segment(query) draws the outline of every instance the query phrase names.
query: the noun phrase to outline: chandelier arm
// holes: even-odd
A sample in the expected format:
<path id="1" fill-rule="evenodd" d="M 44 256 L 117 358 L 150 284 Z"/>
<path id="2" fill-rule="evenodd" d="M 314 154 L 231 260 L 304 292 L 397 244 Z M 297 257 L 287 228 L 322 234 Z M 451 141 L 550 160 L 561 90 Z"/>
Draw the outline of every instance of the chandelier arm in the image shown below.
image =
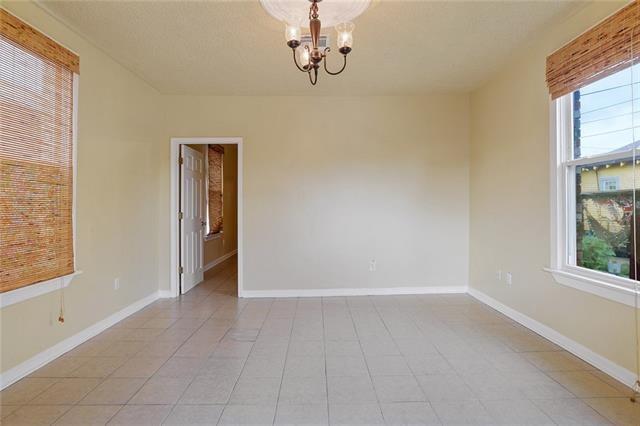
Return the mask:
<path id="1" fill-rule="evenodd" d="M 324 70 L 330 75 L 337 75 L 341 73 L 347 66 L 347 55 L 341 55 L 344 57 L 344 61 L 342 64 L 342 68 L 340 68 L 340 70 L 335 72 L 331 72 L 327 67 L 327 58 L 325 57 L 323 63 L 324 61 Z"/>
<path id="2" fill-rule="evenodd" d="M 310 68 L 306 69 L 305 69 L 298 64 L 296 57 L 296 49 L 294 48 L 292 48 L 293 55 L 293 59 L 294 63 L 298 69 L 299 70 L 302 72 L 306 73 L 310 73 Z"/>
<path id="3" fill-rule="evenodd" d="M 347 62 L 347 56 L 345 53 L 343 56 L 344 59 L 342 67 L 339 71 L 335 72 L 332 72 L 328 70 L 327 63 L 327 57 L 325 53 L 323 63 L 324 61 L 324 68 L 326 72 L 330 75 L 337 75 L 341 73 L 345 70 Z M 330 49 L 326 47 L 325 52 L 326 52 Z"/>
<path id="4" fill-rule="evenodd" d="M 314 77 L 312 78 L 311 72 L 308 73 L 310 82 L 314 86 L 316 85 L 318 78 L 318 69 L 316 68 L 314 68 Z"/>

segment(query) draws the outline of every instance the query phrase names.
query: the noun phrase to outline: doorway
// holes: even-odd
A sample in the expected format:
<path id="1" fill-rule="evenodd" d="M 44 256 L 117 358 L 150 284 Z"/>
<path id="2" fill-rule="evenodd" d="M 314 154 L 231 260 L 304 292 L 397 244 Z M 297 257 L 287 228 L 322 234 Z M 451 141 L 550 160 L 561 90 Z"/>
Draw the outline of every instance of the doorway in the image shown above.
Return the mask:
<path id="1" fill-rule="evenodd" d="M 242 138 L 171 138 L 171 298 L 185 293 L 203 281 L 204 273 L 237 254 L 238 284 L 238 296 L 242 297 L 243 282 L 242 215 L 243 188 L 242 181 Z"/>

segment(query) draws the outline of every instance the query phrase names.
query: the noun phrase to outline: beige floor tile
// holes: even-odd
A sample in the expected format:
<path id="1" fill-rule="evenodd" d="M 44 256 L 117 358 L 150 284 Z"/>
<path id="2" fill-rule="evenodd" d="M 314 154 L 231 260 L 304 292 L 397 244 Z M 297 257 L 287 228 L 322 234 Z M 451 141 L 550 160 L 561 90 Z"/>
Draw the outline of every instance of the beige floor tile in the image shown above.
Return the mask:
<path id="1" fill-rule="evenodd" d="M 335 425 L 367 425 L 384 424 L 384 419 L 380 407 L 377 403 L 369 403 L 365 404 L 329 404 L 329 414 L 330 424 Z"/>
<path id="2" fill-rule="evenodd" d="M 147 379 L 141 378 L 108 378 L 94 389 L 81 400 L 78 404 L 85 405 L 107 404 L 116 405 L 126 404 L 131 398 L 144 384 Z"/>
<path id="3" fill-rule="evenodd" d="M 271 405 L 275 406 L 277 400 L 281 382 L 281 378 L 255 378 L 251 377 L 245 378 L 241 376 L 236 385 L 232 393 L 230 400 L 230 404 L 239 405 Z"/>
<path id="4" fill-rule="evenodd" d="M 221 425 L 272 425 L 276 410 L 275 405 L 227 405 L 224 410 L 218 424 Z"/>
<path id="5" fill-rule="evenodd" d="M 399 403 L 380 403 L 385 423 L 389 425 L 439 425 L 441 424 L 430 404 L 425 402 L 401 402 Z"/>
<path id="6" fill-rule="evenodd" d="M 98 353 L 97 356 L 106 357 L 130 357 L 135 355 L 148 343 L 139 341 L 116 341 L 112 342 Z"/>
<path id="7" fill-rule="evenodd" d="M 283 378 L 278 400 L 281 404 L 302 404 L 327 403 L 327 391 L 326 380 L 323 375 L 322 377 L 287 377 Z"/>
<path id="8" fill-rule="evenodd" d="M 325 377 L 326 374 L 325 369 L 325 360 L 324 356 L 316 357 L 301 357 L 287 356 L 284 372 L 285 377 Z"/>
<path id="9" fill-rule="evenodd" d="M 28 403 L 31 405 L 59 405 L 74 404 L 78 402 L 100 383 L 102 379 L 88 378 L 63 378 Z"/>
<path id="10" fill-rule="evenodd" d="M 523 356 L 532 364 L 543 371 L 578 371 L 593 370 L 592 366 L 571 354 L 565 351 L 554 351 L 552 352 L 532 352 L 524 353 Z"/>
<path id="11" fill-rule="evenodd" d="M 601 371 L 597 370 L 592 370 L 590 373 L 597 377 L 601 380 L 612 386 L 617 389 L 625 395 L 632 395 L 632 388 L 620 382 L 612 377 Z"/>
<path id="12" fill-rule="evenodd" d="M 173 339 L 167 340 L 156 339 L 150 342 L 136 342 L 141 343 L 145 345 L 134 355 L 137 357 L 161 357 L 168 358 L 174 355 L 180 348 L 183 343 L 182 341 Z"/>
<path id="13" fill-rule="evenodd" d="M 318 404 L 319 403 L 301 405 L 297 404 L 294 405 L 279 403 L 277 407 L 276 417 L 274 425 L 328 425 L 328 407 L 326 403 Z"/>
<path id="14" fill-rule="evenodd" d="M 480 402 L 476 400 L 469 400 L 465 401 L 437 401 L 431 402 L 431 404 L 441 422 L 446 425 L 492 425 L 496 424 L 496 419 L 492 417 Z"/>
<path id="15" fill-rule="evenodd" d="M 433 375 L 417 376 L 417 379 L 428 401 L 430 402 L 452 400 L 450 401 L 475 399 L 477 398 L 472 390 L 458 374 L 439 374 Z"/>
<path id="16" fill-rule="evenodd" d="M 219 377 L 228 376 L 239 377 L 245 364 L 245 358 L 207 358 L 205 361 L 201 369 L 198 374 L 198 377 Z"/>
<path id="17" fill-rule="evenodd" d="M 198 377 L 188 387 L 180 399 L 179 404 L 225 404 L 228 402 L 237 380 L 237 376 L 219 376 L 214 378 L 204 377 Z"/>
<path id="18" fill-rule="evenodd" d="M 195 377 L 201 370 L 205 363 L 206 359 L 202 358 L 180 357 L 173 357 L 168 360 L 162 366 L 154 375 L 154 377 L 165 377 L 184 378 Z"/>
<path id="19" fill-rule="evenodd" d="M 167 358 L 161 357 L 135 357 L 130 359 L 113 372 L 112 377 L 141 378 L 150 378 L 167 360 Z"/>
<path id="20" fill-rule="evenodd" d="M 271 356 L 267 357 L 261 356 L 252 356 L 254 355 L 248 357 L 242 370 L 242 377 L 265 377 L 278 378 L 282 377 L 285 366 L 285 358 L 282 356 Z M 220 360 L 231 359 L 244 359 L 242 358 L 211 358 Z"/>
<path id="21" fill-rule="evenodd" d="M 76 347 L 63 356 L 76 357 L 88 357 L 97 356 L 103 351 L 110 346 L 111 342 L 101 338 L 102 334 L 89 340 Z"/>
<path id="22" fill-rule="evenodd" d="M 395 402 L 414 402 L 427 401 L 416 379 L 412 376 L 374 376 L 372 378 L 375 390 L 378 397 L 378 401 L 382 403 Z"/>
<path id="23" fill-rule="evenodd" d="M 0 392 L 0 405 L 20 405 L 25 404 L 30 401 L 50 387 L 54 385 L 60 379 L 46 378 L 25 378 L 1 391 Z"/>
<path id="24" fill-rule="evenodd" d="M 377 398 L 371 380 L 369 376 L 360 376 L 356 377 L 327 377 L 329 404 L 346 404 L 350 403 L 357 404 L 362 404 L 372 402 L 377 402 Z"/>
<path id="25" fill-rule="evenodd" d="M 161 425 L 163 421 L 169 414 L 172 408 L 172 405 L 126 405 L 107 423 L 110 425 L 127 425 L 131 426 L 146 425 Z"/>
<path id="26" fill-rule="evenodd" d="M 173 425 L 177 426 L 192 425 L 216 425 L 221 415 L 225 405 L 176 405 L 173 409 L 169 416 L 164 420 L 163 425 Z"/>
<path id="27" fill-rule="evenodd" d="M 376 296 L 294 299 L 239 300 L 235 295 L 237 269 L 230 261 L 208 272 L 205 281 L 178 300 L 160 300 L 1 392 L 2 424 L 29 423 L 102 424 L 110 419 L 113 424 L 185 424 L 246 423 L 263 424 L 359 424 L 454 424 L 477 423 L 488 425 L 605 424 L 634 424 L 638 408 L 626 403 L 629 389 L 552 343 L 467 296 Z"/>
<path id="28" fill-rule="evenodd" d="M 88 405 L 86 406 L 77 406 L 73 407 L 55 422 L 56 425 L 80 425 L 84 426 L 95 425 L 105 425 L 122 407 L 118 405 Z"/>
<path id="29" fill-rule="evenodd" d="M 76 369 L 71 374 L 72 377 L 77 377 L 92 378 L 90 377 L 103 378 L 109 376 L 128 359 L 124 357 L 93 357 Z"/>
<path id="30" fill-rule="evenodd" d="M 442 374 L 456 373 L 451 366 L 443 356 L 437 354 L 435 355 L 412 356 L 406 357 L 407 363 L 413 374 L 417 376 L 421 375 Z"/>
<path id="31" fill-rule="evenodd" d="M 594 410 L 581 400 L 577 399 L 553 399 L 549 400 L 533 400 L 532 402 L 546 414 L 555 422 L 560 425 L 590 426 L 595 425 L 610 425 L 611 423 L 604 417 Z"/>
<path id="32" fill-rule="evenodd" d="M 584 371 L 582 372 L 550 372 L 549 375 L 551 377 L 579 398 L 616 397 L 626 396 L 617 389 L 601 380 L 589 372 Z"/>
<path id="33" fill-rule="evenodd" d="M 554 421 L 535 405 L 531 402 L 523 399 L 519 400 L 508 399 L 510 400 L 490 400 L 480 401 L 492 417 L 496 424 L 505 425 L 517 425 L 522 426 L 527 425 L 536 426 L 555 425 Z"/>
<path id="34" fill-rule="evenodd" d="M 326 373 L 328 377 L 340 377 L 369 376 L 369 372 L 364 356 L 360 355 L 358 356 L 327 356 L 326 361 Z"/>
<path id="35" fill-rule="evenodd" d="M 87 357 L 61 357 L 56 359 L 29 375 L 29 377 L 43 377 L 54 378 L 73 377 L 72 372 L 80 367 L 92 358 Z"/>
<path id="36" fill-rule="evenodd" d="M 132 397 L 129 403 L 134 405 L 157 404 L 175 404 L 179 399 L 192 380 L 189 378 L 157 378 L 153 377 L 147 381 L 143 387 Z"/>
<path id="37" fill-rule="evenodd" d="M 119 340 L 128 341 L 145 341 L 149 342 L 155 339 L 162 334 L 166 330 L 162 329 L 148 328 L 150 329 L 129 329 L 127 333 L 120 337 Z"/>
<path id="38" fill-rule="evenodd" d="M 365 359 L 371 376 L 377 376 L 384 375 L 388 376 L 413 375 L 413 374 L 403 356 L 372 356 Z"/>
<path id="39" fill-rule="evenodd" d="M 2 426 L 25 425 L 48 425 L 52 424 L 72 407 L 68 405 L 37 405 L 35 406 L 24 406 L 14 412 L 2 420 Z"/>
<path id="40" fill-rule="evenodd" d="M 156 329 L 167 329 L 178 320 L 174 318 L 151 318 L 142 324 L 139 328 L 145 329 L 149 328 Z"/>
<path id="41" fill-rule="evenodd" d="M 628 397 L 622 398 L 596 398 L 583 400 L 583 401 L 609 420 L 617 425 L 623 425 L 636 426 L 640 425 L 640 402 L 632 403 Z"/>
<path id="42" fill-rule="evenodd" d="M 2 419 L 8 416 L 17 410 L 22 406 L 19 405 L 0 405 L 0 419 Z"/>

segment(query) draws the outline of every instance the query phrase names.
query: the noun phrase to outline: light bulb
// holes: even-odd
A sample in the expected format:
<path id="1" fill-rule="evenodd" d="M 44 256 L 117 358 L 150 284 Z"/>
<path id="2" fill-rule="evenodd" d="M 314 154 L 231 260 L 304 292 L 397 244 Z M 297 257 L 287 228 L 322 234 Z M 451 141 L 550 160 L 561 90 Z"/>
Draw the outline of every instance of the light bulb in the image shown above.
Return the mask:
<path id="1" fill-rule="evenodd" d="M 345 23 L 340 23 L 335 27 L 338 34 L 337 41 L 337 45 L 339 49 L 344 48 L 352 48 L 353 42 L 353 32 L 355 25 L 351 22 L 347 22 Z"/>
<path id="2" fill-rule="evenodd" d="M 300 66 L 303 67 L 309 66 L 310 62 L 310 53 L 308 49 L 303 46 L 303 47 L 299 49 L 299 58 Z"/>

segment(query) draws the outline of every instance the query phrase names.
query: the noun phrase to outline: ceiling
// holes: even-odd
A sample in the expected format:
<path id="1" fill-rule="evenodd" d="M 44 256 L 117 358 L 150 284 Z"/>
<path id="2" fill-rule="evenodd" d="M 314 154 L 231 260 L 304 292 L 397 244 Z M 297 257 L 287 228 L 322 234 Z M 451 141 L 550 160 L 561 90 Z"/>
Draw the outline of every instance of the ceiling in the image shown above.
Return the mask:
<path id="1" fill-rule="evenodd" d="M 162 93 L 200 95 L 389 95 L 471 90 L 487 79 L 513 52 L 550 23 L 577 8 L 577 3 L 564 1 L 415 1 L 377 0 L 355 21 L 354 46 L 346 71 L 336 78 L 321 73 L 317 87 L 311 87 L 305 75 L 296 70 L 284 38 L 284 25 L 266 14 L 257 0 L 197 1 L 41 1 L 40 4 Z M 340 65 L 341 58 L 334 53 L 328 60 L 334 69 Z M 335 39 L 332 28 L 328 33 Z"/>

